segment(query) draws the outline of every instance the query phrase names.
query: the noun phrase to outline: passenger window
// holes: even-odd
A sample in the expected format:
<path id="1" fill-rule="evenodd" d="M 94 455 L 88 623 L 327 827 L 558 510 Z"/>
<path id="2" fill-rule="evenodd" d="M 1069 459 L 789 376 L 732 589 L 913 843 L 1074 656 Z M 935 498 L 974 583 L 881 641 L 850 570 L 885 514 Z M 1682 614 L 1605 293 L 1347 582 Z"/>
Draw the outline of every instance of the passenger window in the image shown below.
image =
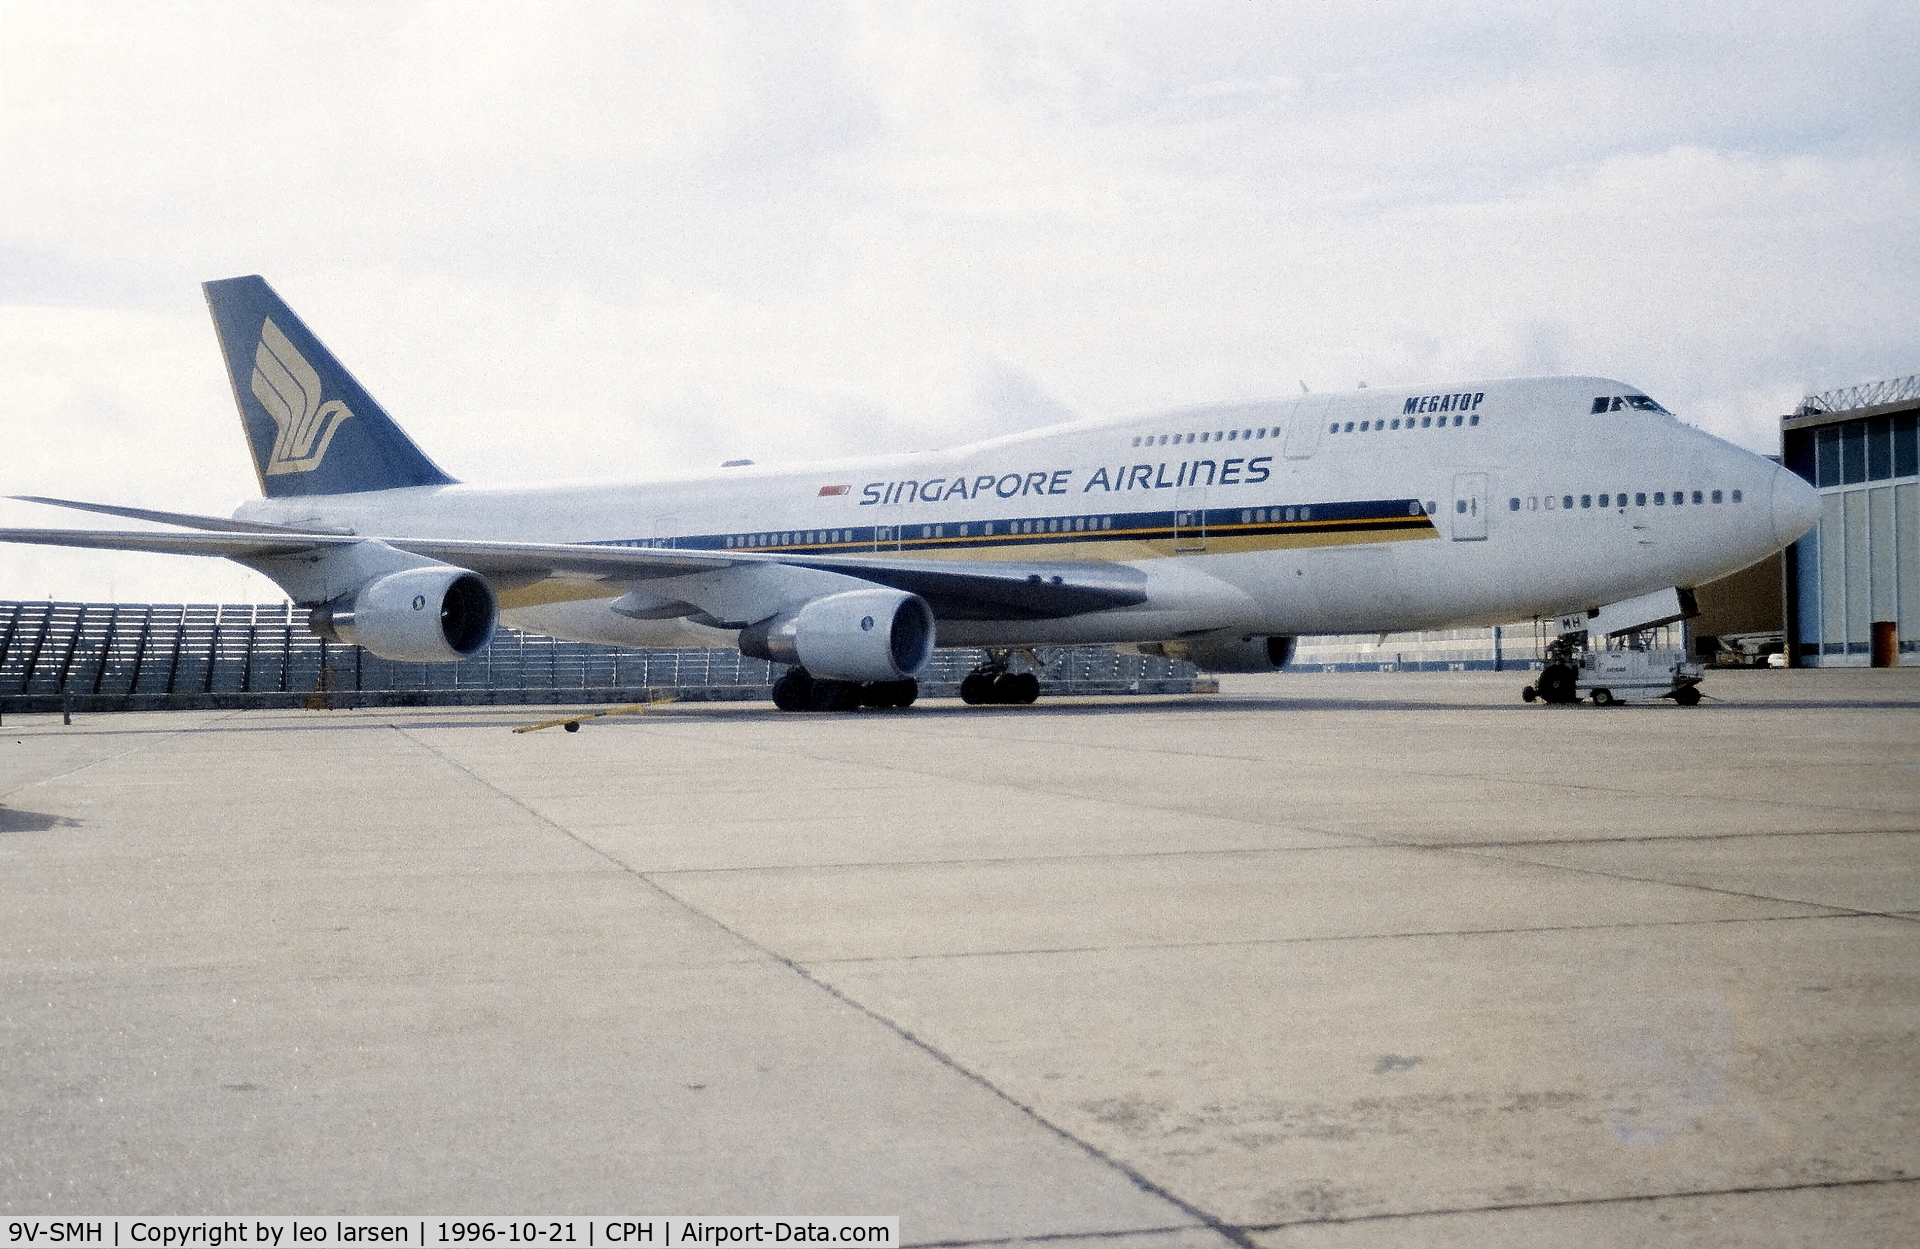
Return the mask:
<path id="1" fill-rule="evenodd" d="M 1737 504 L 1742 502 L 1742 490 L 1736 489 L 1731 492 L 1731 501 Z"/>
<path id="2" fill-rule="evenodd" d="M 1397 431 L 1400 427 L 1400 420 L 1396 418 L 1391 421 L 1391 428 Z"/>
<path id="3" fill-rule="evenodd" d="M 1664 492 L 1655 492 L 1654 497 L 1654 502 L 1657 507 L 1665 504 L 1665 496 Z"/>
<path id="4" fill-rule="evenodd" d="M 1481 417 L 1477 413 L 1470 416 L 1468 422 L 1469 426 L 1477 426 Z"/>
<path id="5" fill-rule="evenodd" d="M 1520 499 L 1517 497 L 1511 497 L 1509 501 L 1509 510 L 1517 512 L 1520 508 Z"/>
<path id="6" fill-rule="evenodd" d="M 1465 500 L 1456 500 L 1456 514 L 1465 514 L 1467 508 L 1467 504 Z"/>
<path id="7" fill-rule="evenodd" d="M 1692 503 L 1698 505 L 1702 503 L 1703 499 L 1701 491 L 1696 490 L 1692 492 Z"/>
<path id="8" fill-rule="evenodd" d="M 1132 446 L 1139 447 L 1142 440 L 1140 436 L 1135 436 L 1132 441 Z"/>
<path id="9" fill-rule="evenodd" d="M 1339 433 L 1339 424 L 1336 422 L 1331 424 L 1329 430 L 1330 433 Z"/>
<path id="10" fill-rule="evenodd" d="M 1361 421 L 1359 424 L 1359 432 L 1368 432 L 1369 426 L 1369 421 Z"/>
<path id="11" fill-rule="evenodd" d="M 1345 432 L 1353 432 L 1355 423 L 1350 421 L 1345 423 Z"/>
<path id="12" fill-rule="evenodd" d="M 1646 506 L 1647 500 L 1647 495 L 1643 492 L 1636 492 L 1635 497 L 1635 506 Z"/>
<path id="13" fill-rule="evenodd" d="M 1456 415 L 1453 419 L 1453 427 L 1460 427 L 1463 423 L 1464 417 L 1460 415 Z"/>
<path id="14" fill-rule="evenodd" d="M 1718 490 L 1711 491 L 1711 501 L 1715 504 L 1719 504 L 1723 502 L 1723 498 L 1722 491 Z"/>
<path id="15" fill-rule="evenodd" d="M 1562 509 L 1572 510 L 1573 505 L 1573 495 L 1563 496 L 1562 503 Z"/>
<path id="16" fill-rule="evenodd" d="M 1580 506 L 1584 509 L 1589 509 L 1592 504 L 1592 496 L 1584 494 L 1580 497 Z M 1604 507 L 1604 498 L 1602 504 Z"/>
<path id="17" fill-rule="evenodd" d="M 1421 424 L 1422 429 L 1431 426 L 1432 419 L 1430 416 L 1422 417 Z"/>

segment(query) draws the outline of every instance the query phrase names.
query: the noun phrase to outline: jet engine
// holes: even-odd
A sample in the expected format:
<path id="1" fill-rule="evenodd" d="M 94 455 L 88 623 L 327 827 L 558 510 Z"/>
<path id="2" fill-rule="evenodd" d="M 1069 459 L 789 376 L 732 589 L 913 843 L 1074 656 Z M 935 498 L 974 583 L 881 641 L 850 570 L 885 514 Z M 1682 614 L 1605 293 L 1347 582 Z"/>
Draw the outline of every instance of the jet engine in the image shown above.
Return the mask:
<path id="1" fill-rule="evenodd" d="M 1203 673 L 1266 673 L 1278 670 L 1292 657 L 1295 644 L 1293 637 L 1275 636 L 1249 636 L 1136 644 L 1135 648 L 1142 653 L 1191 662 Z"/>
<path id="2" fill-rule="evenodd" d="M 468 658 L 482 650 L 492 638 L 498 613 L 497 599 L 488 583 L 475 573 L 444 564 L 401 570 L 373 580 L 355 592 L 312 609 L 308 625 L 314 633 L 329 640 L 358 645 L 382 659 L 413 662 L 448 662 Z"/>
<path id="3" fill-rule="evenodd" d="M 866 682 L 886 682 L 915 678 L 925 669 L 933 653 L 935 629 L 932 611 L 921 597 L 890 588 L 844 591 L 810 601 L 799 608 L 749 626 L 740 632 L 738 646 L 743 654 L 776 662 L 798 665 L 816 678 Z"/>

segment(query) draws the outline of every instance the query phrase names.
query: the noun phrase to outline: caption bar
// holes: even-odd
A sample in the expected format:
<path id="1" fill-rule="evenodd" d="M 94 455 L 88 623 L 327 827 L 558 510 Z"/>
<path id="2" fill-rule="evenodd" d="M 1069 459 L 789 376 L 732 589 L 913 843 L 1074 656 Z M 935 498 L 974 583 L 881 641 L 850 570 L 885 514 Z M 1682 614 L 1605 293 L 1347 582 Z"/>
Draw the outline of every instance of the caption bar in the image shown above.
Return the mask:
<path id="1" fill-rule="evenodd" d="M 695 1246 L 709 1247 L 806 1245 L 898 1247 L 899 1216 L 720 1217 L 686 1216 L 495 1218 L 416 1217 L 234 1217 L 212 1218 L 114 1216 L 98 1218 L 16 1218 L 7 1220 L 5 1246 L 91 1246 L 107 1249 L 221 1249 L 240 1245 L 270 1249 L 383 1245 L 420 1247 L 538 1246 L 542 1249 L 676 1249 Z"/>

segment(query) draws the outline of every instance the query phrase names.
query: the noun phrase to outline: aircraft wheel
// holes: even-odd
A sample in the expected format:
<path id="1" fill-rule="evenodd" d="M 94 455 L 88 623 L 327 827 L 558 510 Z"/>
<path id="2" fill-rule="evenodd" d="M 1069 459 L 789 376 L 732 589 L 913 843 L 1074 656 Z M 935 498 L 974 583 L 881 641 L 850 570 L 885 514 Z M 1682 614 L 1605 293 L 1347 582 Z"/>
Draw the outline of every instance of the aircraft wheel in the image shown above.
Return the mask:
<path id="1" fill-rule="evenodd" d="M 994 702 L 1010 705 L 1029 705 L 1036 701 L 1040 688 L 1037 676 L 1031 673 L 1006 673 L 995 679 L 993 689 Z"/>
<path id="2" fill-rule="evenodd" d="M 795 667 L 789 670 L 774 683 L 772 690 L 773 701 L 779 710 L 791 712 L 809 710 L 814 682 L 810 675 L 804 669 Z"/>
<path id="3" fill-rule="evenodd" d="M 1573 669 L 1564 665 L 1556 664 L 1547 666 L 1542 672 L 1537 687 L 1539 696 L 1550 704 L 1569 704 L 1577 700 L 1576 677 Z"/>
<path id="4" fill-rule="evenodd" d="M 907 679 L 899 681 L 868 683 L 861 687 L 861 705 L 878 708 L 907 708 L 917 699 L 917 680 Z"/>
<path id="5" fill-rule="evenodd" d="M 1608 689 L 1597 689 L 1592 692 L 1591 699 L 1594 705 L 1602 707 L 1615 705 L 1617 701 Z"/>
<path id="6" fill-rule="evenodd" d="M 994 678 L 992 674 L 981 672 L 974 672 L 966 676 L 960 684 L 959 694 L 963 702 L 970 705 L 984 705 L 993 701 L 994 685 Z"/>
<path id="7" fill-rule="evenodd" d="M 1703 698 L 1697 686 L 1686 686 L 1675 691 L 1673 695 L 1674 700 L 1678 705 L 1690 707 L 1698 704 Z"/>
<path id="8" fill-rule="evenodd" d="M 578 733 L 580 726 L 577 721 L 571 721 L 566 723 L 562 726 L 564 731 L 570 733 Z"/>
<path id="9" fill-rule="evenodd" d="M 1523 702 L 1530 703 L 1534 702 L 1538 696 L 1533 685 L 1528 685 L 1523 687 L 1521 694 Z"/>
<path id="10" fill-rule="evenodd" d="M 845 711 L 857 709 L 861 701 L 860 683 L 828 679 L 814 679 L 807 704 L 810 710 L 821 711 Z"/>

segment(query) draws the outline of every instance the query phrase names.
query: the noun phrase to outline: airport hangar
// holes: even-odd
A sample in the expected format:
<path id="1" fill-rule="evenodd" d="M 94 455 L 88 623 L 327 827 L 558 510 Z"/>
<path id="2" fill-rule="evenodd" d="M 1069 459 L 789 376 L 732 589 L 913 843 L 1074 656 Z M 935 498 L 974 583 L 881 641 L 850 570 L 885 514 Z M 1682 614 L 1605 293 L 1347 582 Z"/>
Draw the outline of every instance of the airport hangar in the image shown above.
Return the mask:
<path id="1" fill-rule="evenodd" d="M 1823 509 L 1815 529 L 1791 548 L 1787 562 L 1786 613 L 1789 654 L 1802 666 L 1886 666 L 1911 662 L 1920 649 L 1920 375 L 1848 387 L 1809 397 L 1781 422 L 1783 462 L 1821 491 Z"/>

